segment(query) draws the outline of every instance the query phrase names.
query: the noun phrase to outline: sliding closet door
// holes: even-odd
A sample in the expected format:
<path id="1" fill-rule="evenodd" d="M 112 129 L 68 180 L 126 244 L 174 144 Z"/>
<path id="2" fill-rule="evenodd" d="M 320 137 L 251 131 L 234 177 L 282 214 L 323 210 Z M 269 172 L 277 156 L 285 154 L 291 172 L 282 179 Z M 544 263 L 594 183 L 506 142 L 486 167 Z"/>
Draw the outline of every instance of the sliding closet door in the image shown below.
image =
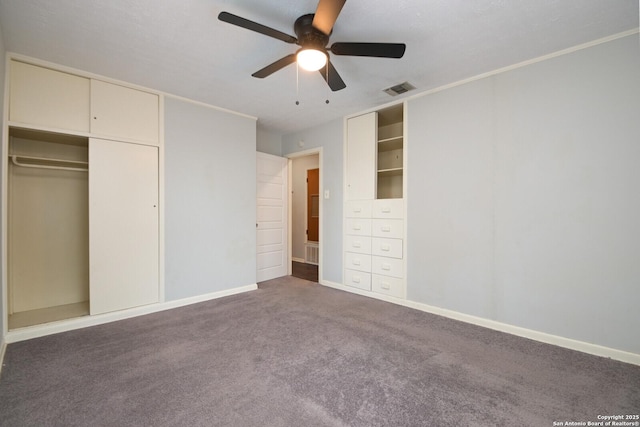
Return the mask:
<path id="1" fill-rule="evenodd" d="M 89 208 L 90 274 L 90 311 L 92 315 L 158 302 L 159 296 L 158 188 L 158 148 L 149 146 L 95 139 L 89 141 Z"/>

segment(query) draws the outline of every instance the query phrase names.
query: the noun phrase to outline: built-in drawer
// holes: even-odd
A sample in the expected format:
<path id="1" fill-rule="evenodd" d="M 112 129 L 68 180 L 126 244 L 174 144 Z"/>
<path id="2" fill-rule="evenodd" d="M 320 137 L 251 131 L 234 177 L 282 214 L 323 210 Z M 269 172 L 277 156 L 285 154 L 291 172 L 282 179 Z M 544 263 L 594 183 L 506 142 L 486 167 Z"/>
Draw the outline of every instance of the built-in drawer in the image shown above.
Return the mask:
<path id="1" fill-rule="evenodd" d="M 394 238 L 401 239 L 403 236 L 403 220 L 399 219 L 373 219 L 372 224 L 371 235 L 375 237 Z"/>
<path id="2" fill-rule="evenodd" d="M 346 227 L 345 232 L 350 235 L 371 236 L 371 219 L 355 218 L 346 218 Z"/>
<path id="3" fill-rule="evenodd" d="M 379 256 L 397 258 L 403 258 L 403 239 L 393 239 L 374 237 L 371 244 L 371 254 Z"/>
<path id="4" fill-rule="evenodd" d="M 380 275 L 372 274 L 371 281 L 371 285 L 372 291 L 383 294 L 399 298 L 404 298 L 405 291 L 404 288 L 404 281 L 403 279 Z"/>
<path id="5" fill-rule="evenodd" d="M 347 252 L 345 254 L 345 268 L 367 272 L 371 272 L 372 262 L 371 255 L 355 253 Z"/>
<path id="6" fill-rule="evenodd" d="M 345 285 L 355 287 L 364 290 L 371 290 L 371 274 L 369 273 L 347 269 L 345 269 Z"/>
<path id="7" fill-rule="evenodd" d="M 373 208 L 372 206 L 373 214 L 373 218 L 387 218 L 404 219 L 404 203 L 403 199 L 378 199 L 373 201 Z"/>
<path id="8" fill-rule="evenodd" d="M 371 254 L 372 246 L 372 241 L 371 237 L 364 236 L 350 235 L 346 235 L 345 238 L 345 252 L 351 252 L 365 254 Z"/>
<path id="9" fill-rule="evenodd" d="M 372 200 L 362 200 L 358 201 L 347 201 L 346 206 L 345 216 L 349 218 L 371 218 L 372 214 Z"/>
<path id="10" fill-rule="evenodd" d="M 376 274 L 400 278 L 404 278 L 403 260 L 401 259 L 381 257 L 379 256 L 372 256 L 371 265 L 371 272 Z"/>

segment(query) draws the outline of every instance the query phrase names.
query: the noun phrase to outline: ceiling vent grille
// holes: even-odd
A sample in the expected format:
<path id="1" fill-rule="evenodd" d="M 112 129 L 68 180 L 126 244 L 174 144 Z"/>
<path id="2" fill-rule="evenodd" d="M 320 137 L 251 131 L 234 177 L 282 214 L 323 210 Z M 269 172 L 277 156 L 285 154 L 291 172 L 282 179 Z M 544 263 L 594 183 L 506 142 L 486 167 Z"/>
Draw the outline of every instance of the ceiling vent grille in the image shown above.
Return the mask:
<path id="1" fill-rule="evenodd" d="M 404 82 L 404 83 L 399 84 L 383 90 L 383 91 L 391 96 L 396 96 L 407 92 L 416 88 L 408 82 Z"/>

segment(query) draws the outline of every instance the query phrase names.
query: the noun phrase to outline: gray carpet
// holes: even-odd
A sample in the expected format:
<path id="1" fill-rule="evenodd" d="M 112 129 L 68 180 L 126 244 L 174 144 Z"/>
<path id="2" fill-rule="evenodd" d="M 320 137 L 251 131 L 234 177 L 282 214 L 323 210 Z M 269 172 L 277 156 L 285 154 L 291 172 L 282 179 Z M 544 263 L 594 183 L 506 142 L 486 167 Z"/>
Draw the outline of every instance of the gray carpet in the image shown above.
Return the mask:
<path id="1" fill-rule="evenodd" d="M 257 291 L 123 321 L 8 345 L 0 385 L 0 426 L 516 426 L 552 426 L 554 421 L 595 421 L 598 414 L 637 414 L 640 410 L 640 368 L 520 338 L 328 288 L 292 277 L 261 283 Z"/>

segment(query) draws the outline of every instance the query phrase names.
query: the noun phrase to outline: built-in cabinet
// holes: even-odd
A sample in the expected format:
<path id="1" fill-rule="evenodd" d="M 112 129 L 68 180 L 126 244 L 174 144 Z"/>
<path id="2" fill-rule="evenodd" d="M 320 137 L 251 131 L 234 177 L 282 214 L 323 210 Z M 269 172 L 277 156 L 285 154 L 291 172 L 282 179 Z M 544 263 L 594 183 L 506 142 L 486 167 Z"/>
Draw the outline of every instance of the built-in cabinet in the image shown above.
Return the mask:
<path id="1" fill-rule="evenodd" d="M 403 104 L 347 119 L 345 149 L 345 186 L 344 285 L 399 298 L 405 298 L 405 227 L 403 189 L 405 140 L 403 135 L 404 123 Z"/>
<path id="2" fill-rule="evenodd" d="M 93 315 L 159 302 L 159 186 L 160 104 L 158 94 L 17 60 L 11 60 L 9 78 L 8 140 L 5 146 L 5 161 L 7 166 L 7 264 L 9 329 L 89 314 Z"/>

